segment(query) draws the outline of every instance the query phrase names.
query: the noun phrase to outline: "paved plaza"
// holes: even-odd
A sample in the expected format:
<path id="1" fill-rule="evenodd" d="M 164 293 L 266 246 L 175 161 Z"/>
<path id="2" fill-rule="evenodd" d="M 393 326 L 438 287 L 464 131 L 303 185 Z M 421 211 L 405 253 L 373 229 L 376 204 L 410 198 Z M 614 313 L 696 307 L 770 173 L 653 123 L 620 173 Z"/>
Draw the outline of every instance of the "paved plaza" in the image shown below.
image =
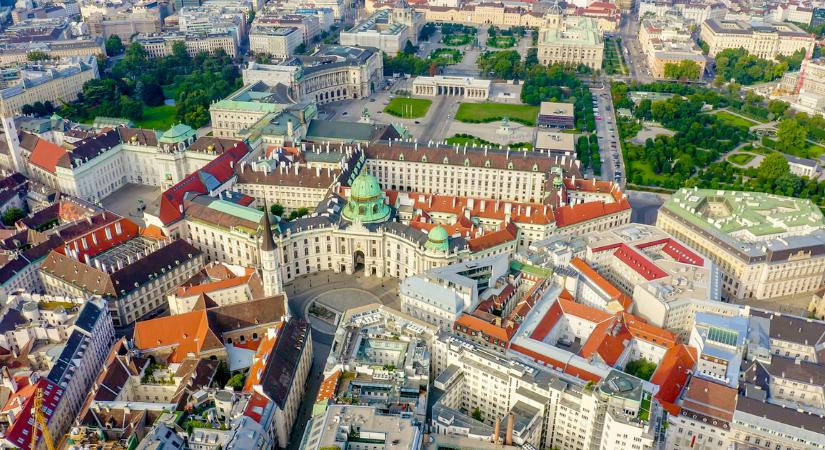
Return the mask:
<path id="1" fill-rule="evenodd" d="M 105 198 L 102 202 L 103 207 L 122 216 L 127 217 L 139 225 L 144 227 L 143 212 L 139 209 L 143 206 L 150 207 L 161 194 L 161 189 L 157 187 L 133 184 L 127 184 Z"/>

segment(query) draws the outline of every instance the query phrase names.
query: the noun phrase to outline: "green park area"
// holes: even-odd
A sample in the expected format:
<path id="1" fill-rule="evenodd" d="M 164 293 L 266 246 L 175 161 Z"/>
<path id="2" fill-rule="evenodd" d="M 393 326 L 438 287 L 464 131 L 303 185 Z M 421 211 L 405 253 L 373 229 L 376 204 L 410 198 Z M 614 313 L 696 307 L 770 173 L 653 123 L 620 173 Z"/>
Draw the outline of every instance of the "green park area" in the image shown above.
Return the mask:
<path id="1" fill-rule="evenodd" d="M 490 36 L 487 41 L 487 45 L 490 47 L 503 49 L 515 47 L 518 40 L 513 36 Z"/>
<path id="2" fill-rule="evenodd" d="M 621 39 L 619 38 L 613 39 L 607 37 L 604 41 L 604 54 L 602 67 L 607 75 L 617 74 L 626 74 L 626 67 L 623 56 L 621 53 L 620 46 Z"/>
<path id="3" fill-rule="evenodd" d="M 421 99 L 401 97 L 397 97 L 392 99 L 388 105 L 384 108 L 384 112 L 397 117 L 414 119 L 424 117 L 432 103 L 432 101 L 427 99 Z"/>
<path id="4" fill-rule="evenodd" d="M 475 38 L 477 32 L 476 28 L 458 24 L 453 24 L 449 23 L 441 25 L 442 39 L 442 43 L 449 46 L 461 46 L 471 44 Z"/>
<path id="5" fill-rule="evenodd" d="M 726 111 L 720 111 L 713 114 L 719 119 L 719 120 L 728 125 L 749 128 L 752 126 L 757 125 L 758 123 L 749 119 L 744 118 Z"/>
<path id="6" fill-rule="evenodd" d="M 456 114 L 456 120 L 467 123 L 486 123 L 501 120 L 505 118 L 529 126 L 535 126 L 535 122 L 540 106 L 510 104 L 490 103 L 461 103 Z"/>
<path id="7" fill-rule="evenodd" d="M 429 56 L 432 61 L 439 65 L 446 65 L 455 64 L 461 61 L 462 57 L 461 51 L 457 49 L 447 48 L 438 48 L 440 49 L 433 50 Z"/>
<path id="8" fill-rule="evenodd" d="M 748 153 L 735 153 L 728 157 L 728 161 L 734 164 L 741 166 L 745 166 L 755 158 L 755 155 Z"/>
<path id="9" fill-rule="evenodd" d="M 151 129 L 162 131 L 169 129 L 176 121 L 176 106 L 162 105 L 152 107 L 148 106 L 144 106 L 143 115 L 142 119 L 136 121 L 136 126 L 140 128 Z"/>
<path id="10" fill-rule="evenodd" d="M 472 135 L 460 133 L 446 139 L 448 145 L 465 145 L 478 147 L 487 146 L 496 148 L 501 145 L 480 138 Z M 510 149 L 532 149 L 532 144 L 525 142 L 520 142 L 509 144 Z"/>

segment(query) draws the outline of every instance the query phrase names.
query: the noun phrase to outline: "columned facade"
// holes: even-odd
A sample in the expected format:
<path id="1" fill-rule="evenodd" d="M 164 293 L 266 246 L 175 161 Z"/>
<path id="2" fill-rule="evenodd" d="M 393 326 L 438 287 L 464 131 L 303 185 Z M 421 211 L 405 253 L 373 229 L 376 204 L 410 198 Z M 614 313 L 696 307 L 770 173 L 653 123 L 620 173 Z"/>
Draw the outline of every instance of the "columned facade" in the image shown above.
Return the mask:
<path id="1" fill-rule="evenodd" d="M 424 77 L 422 76 L 415 79 L 413 83 L 413 95 L 424 96 L 456 96 L 474 100 L 488 100 L 490 93 L 490 81 L 486 80 L 477 80 L 473 78 L 465 77 L 452 77 L 446 76 Z"/>

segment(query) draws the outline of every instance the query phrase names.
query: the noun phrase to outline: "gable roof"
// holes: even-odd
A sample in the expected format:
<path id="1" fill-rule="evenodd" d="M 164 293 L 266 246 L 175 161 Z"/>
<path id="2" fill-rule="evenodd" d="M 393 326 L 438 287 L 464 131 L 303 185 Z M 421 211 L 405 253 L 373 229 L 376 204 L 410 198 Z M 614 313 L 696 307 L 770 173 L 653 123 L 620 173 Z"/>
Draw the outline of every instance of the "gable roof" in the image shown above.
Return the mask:
<path id="1" fill-rule="evenodd" d="M 67 150 L 45 139 L 37 139 L 31 154 L 30 159 L 31 163 L 51 173 L 55 173 L 58 164 L 64 165 L 68 163 L 68 154 Z"/>
<path id="2" fill-rule="evenodd" d="M 246 327 L 278 323 L 285 314 L 283 294 L 251 301 L 191 311 L 186 313 L 137 322 L 134 331 L 133 340 L 136 348 L 145 352 L 168 348 L 172 350 L 168 358 L 168 362 L 180 362 L 190 354 L 199 355 L 204 352 L 223 347 L 223 334 Z"/>

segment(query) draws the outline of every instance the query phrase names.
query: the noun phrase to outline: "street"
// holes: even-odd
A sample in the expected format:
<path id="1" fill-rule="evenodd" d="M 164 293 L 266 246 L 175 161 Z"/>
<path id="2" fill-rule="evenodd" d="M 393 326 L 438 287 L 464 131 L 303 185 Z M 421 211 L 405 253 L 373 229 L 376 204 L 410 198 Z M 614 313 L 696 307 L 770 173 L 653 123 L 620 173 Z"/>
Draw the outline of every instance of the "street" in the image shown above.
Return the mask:
<path id="1" fill-rule="evenodd" d="M 285 286 L 289 300 L 290 311 L 296 317 L 310 321 L 313 347 L 313 362 L 306 384 L 306 391 L 295 422 L 287 448 L 291 450 L 296 450 L 299 446 L 306 426 L 311 417 L 314 402 L 323 380 L 322 374 L 332 343 L 335 326 L 314 318 L 307 317 L 306 312 L 311 302 L 323 295 L 328 296 L 341 293 L 336 299 L 341 302 L 340 309 L 347 309 L 377 302 L 399 309 L 398 298 L 398 280 L 390 278 L 366 277 L 363 272 L 354 274 L 336 273 L 328 271 L 324 271 L 300 277 Z"/>
<path id="2" fill-rule="evenodd" d="M 597 101 L 598 114 L 596 112 L 596 131 L 598 138 L 600 152 L 600 156 L 602 163 L 602 172 L 601 179 L 611 181 L 619 181 L 622 185 L 625 181 L 623 160 L 621 150 L 621 145 L 615 120 L 615 109 L 612 104 L 612 99 L 610 93 L 609 84 L 605 83 L 603 87 L 590 89 L 593 95 L 593 99 Z"/>

